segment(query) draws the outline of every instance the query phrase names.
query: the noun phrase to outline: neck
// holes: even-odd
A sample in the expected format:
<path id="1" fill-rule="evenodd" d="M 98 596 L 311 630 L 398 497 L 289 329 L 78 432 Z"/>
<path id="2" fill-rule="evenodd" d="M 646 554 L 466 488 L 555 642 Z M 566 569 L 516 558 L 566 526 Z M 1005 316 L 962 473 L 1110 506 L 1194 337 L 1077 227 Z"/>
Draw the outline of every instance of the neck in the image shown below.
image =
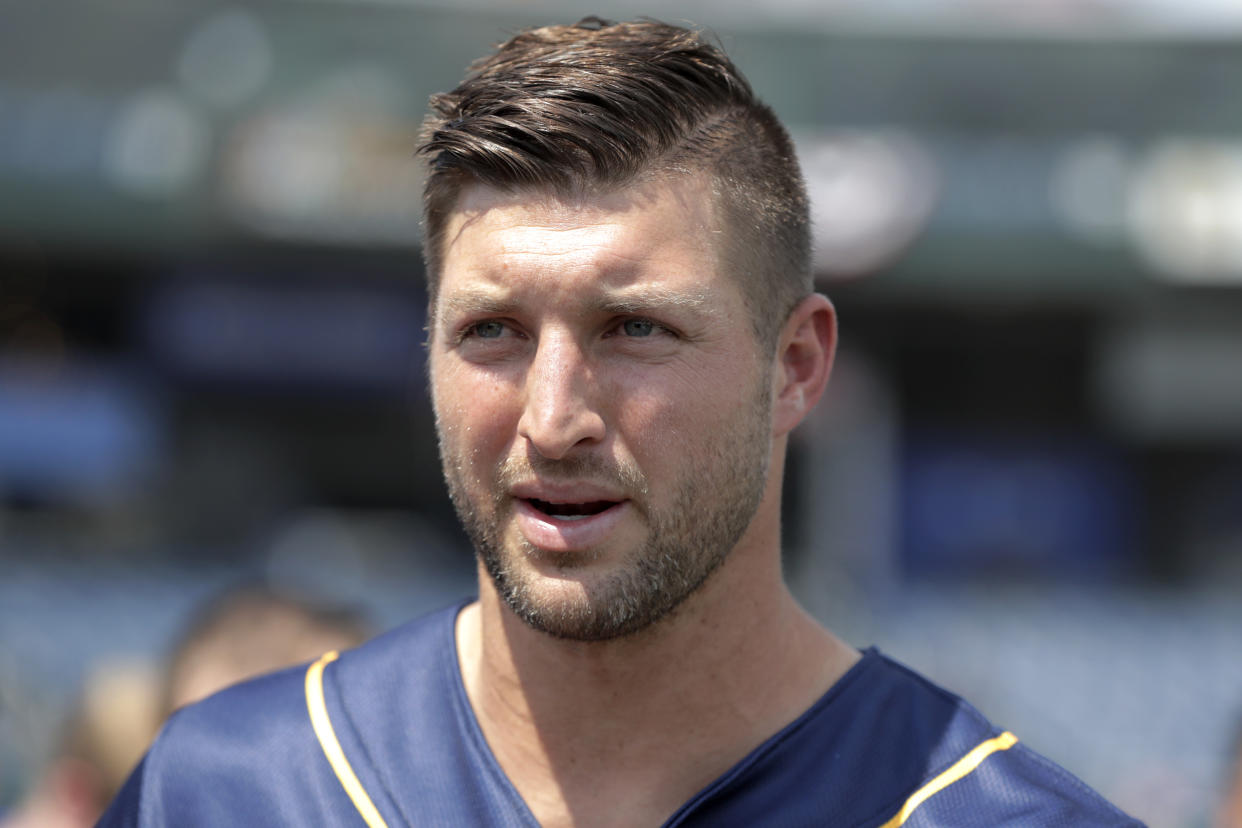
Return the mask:
<path id="1" fill-rule="evenodd" d="M 762 508 L 746 537 L 700 589 L 665 619 L 634 635 L 601 643 L 558 640 L 527 626 L 505 606 L 484 575 L 479 600 L 461 613 L 457 629 L 458 653 L 466 688 L 477 718 L 497 760 L 543 824 L 608 824 L 609 818 L 660 824 L 682 803 L 807 709 L 857 660 L 857 654 L 813 621 L 794 601 L 780 576 L 778 520 L 764 521 Z"/>

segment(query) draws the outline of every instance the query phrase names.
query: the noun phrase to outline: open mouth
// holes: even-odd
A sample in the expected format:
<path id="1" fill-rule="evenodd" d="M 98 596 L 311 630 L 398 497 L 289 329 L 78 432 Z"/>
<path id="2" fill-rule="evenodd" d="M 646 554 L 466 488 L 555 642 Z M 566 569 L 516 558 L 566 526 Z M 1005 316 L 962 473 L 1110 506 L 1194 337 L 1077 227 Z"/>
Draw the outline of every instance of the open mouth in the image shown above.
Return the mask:
<path id="1" fill-rule="evenodd" d="M 530 497 L 527 502 L 536 510 L 553 518 L 561 520 L 578 520 L 599 514 L 616 505 L 617 501 L 596 501 L 576 503 L 555 503 Z"/>
<path id="2" fill-rule="evenodd" d="M 600 549 L 634 529 L 626 519 L 630 514 L 630 500 L 589 485 L 577 487 L 568 484 L 561 487 L 562 491 L 519 491 L 515 499 L 515 516 L 518 529 L 533 550 L 541 550 L 538 554 L 558 554 Z M 542 498 L 531 495 L 540 494 Z"/>

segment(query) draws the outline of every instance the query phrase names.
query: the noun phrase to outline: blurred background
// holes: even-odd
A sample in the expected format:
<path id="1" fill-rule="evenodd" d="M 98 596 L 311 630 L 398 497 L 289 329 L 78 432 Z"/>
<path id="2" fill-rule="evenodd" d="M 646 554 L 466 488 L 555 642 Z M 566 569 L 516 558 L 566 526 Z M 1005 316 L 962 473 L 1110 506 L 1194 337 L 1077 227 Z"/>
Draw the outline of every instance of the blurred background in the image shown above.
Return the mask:
<path id="1" fill-rule="evenodd" d="M 794 443 L 786 526 L 789 575 L 806 606 L 858 646 L 875 644 L 975 702 L 985 713 L 1154 826 L 1209 826 L 1242 710 L 1242 5 L 1232 0 L 794 0 L 584 4 L 567 0 L 274 0 L 232 3 L 201 0 L 0 0 L 0 809 L 17 801 L 56 751 L 85 681 L 104 670 L 151 669 L 201 602 L 225 586 L 248 581 L 363 613 L 380 630 L 473 591 L 471 555 L 443 493 L 425 387 L 416 133 L 428 95 L 455 86 L 469 61 L 524 25 L 647 14 L 709 27 L 796 135 L 816 210 L 818 279 L 842 315 L 842 348 L 830 396 Z"/>

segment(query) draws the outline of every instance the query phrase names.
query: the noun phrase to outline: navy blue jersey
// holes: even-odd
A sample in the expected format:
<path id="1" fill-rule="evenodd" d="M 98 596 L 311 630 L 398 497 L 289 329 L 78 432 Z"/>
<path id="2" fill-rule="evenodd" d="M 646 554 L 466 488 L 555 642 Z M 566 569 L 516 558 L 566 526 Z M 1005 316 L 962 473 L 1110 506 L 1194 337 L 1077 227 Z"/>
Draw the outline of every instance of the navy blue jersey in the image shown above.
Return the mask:
<path id="1" fill-rule="evenodd" d="M 454 639 L 455 607 L 417 620 L 352 651 L 236 686 L 174 714 L 99 825 L 104 826 L 390 826 L 537 826 L 536 821 L 493 757 L 472 712 L 459 674 Z M 971 706 L 872 649 L 813 706 L 681 807 L 666 826 L 841 826 L 878 828 L 1112 826 L 1137 825 L 1070 774 L 990 724 Z"/>

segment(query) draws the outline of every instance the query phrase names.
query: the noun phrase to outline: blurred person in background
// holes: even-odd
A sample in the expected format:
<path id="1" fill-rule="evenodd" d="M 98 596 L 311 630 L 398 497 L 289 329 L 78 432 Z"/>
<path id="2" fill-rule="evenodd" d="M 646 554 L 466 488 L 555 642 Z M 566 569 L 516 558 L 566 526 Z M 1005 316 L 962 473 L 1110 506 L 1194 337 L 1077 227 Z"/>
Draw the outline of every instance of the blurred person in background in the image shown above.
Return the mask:
<path id="1" fill-rule="evenodd" d="M 520 33 L 476 65 L 459 88 L 434 98 L 422 149 L 431 162 L 425 197 L 430 382 L 446 482 L 478 555 L 479 597 L 424 617 L 345 654 L 328 653 L 311 665 L 237 686 L 174 715 L 103 820 L 102 825 L 762 825 L 1131 825 L 1135 822 L 959 699 L 871 649 L 860 653 L 815 622 L 792 598 L 781 572 L 780 503 L 787 436 L 818 402 L 829 378 L 836 341 L 835 311 L 812 286 L 808 206 L 789 135 L 720 49 L 693 31 L 654 22 L 615 24 L 594 19 Z"/>
<path id="2" fill-rule="evenodd" d="M 1224 791 L 1216 814 L 1215 828 L 1242 828 L 1242 724 L 1241 722 L 1232 741 L 1226 769 Z"/>
<path id="3" fill-rule="evenodd" d="M 318 605 L 309 601 L 282 595 L 264 586 L 253 585 L 226 590 L 206 603 L 190 621 L 167 661 L 161 698 L 161 719 L 179 709 L 238 682 L 279 669 L 312 660 L 330 650 L 346 650 L 362 643 L 371 635 L 367 623 L 355 612 Z"/>
<path id="4" fill-rule="evenodd" d="M 88 672 L 53 758 L 47 763 L 26 795 L 11 812 L 0 816 L 0 828 L 85 828 L 94 824 L 148 746 L 158 726 L 159 681 L 154 670 L 141 663 L 104 663 Z"/>
<path id="5" fill-rule="evenodd" d="M 0 828 L 76 828 L 94 825 L 151 742 L 161 722 L 176 709 L 199 700 L 240 681 L 310 660 L 329 650 L 344 650 L 362 643 L 371 634 L 367 622 L 356 613 L 280 594 L 260 584 L 227 589 L 200 606 L 178 637 L 161 672 L 137 663 L 105 664 L 89 673 L 60 747 L 25 799 L 10 813 L 0 818 Z"/>

